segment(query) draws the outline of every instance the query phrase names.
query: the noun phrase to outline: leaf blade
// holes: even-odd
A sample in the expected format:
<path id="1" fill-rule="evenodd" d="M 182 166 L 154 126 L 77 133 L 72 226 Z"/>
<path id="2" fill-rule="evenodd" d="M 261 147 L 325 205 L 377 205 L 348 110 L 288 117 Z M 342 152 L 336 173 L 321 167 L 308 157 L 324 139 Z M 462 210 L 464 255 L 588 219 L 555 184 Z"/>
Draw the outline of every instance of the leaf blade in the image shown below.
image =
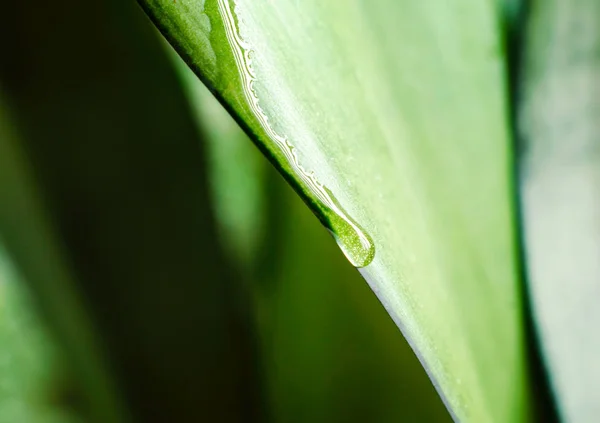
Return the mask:
<path id="1" fill-rule="evenodd" d="M 272 168 L 265 168 L 266 161 L 248 140 L 246 136 L 187 66 L 181 68 L 192 102 L 198 104 L 197 113 L 201 122 L 211 122 L 207 144 L 212 163 L 210 169 L 214 201 L 218 210 L 227 211 L 217 215 L 230 243 L 239 243 L 237 250 L 254 249 L 251 261 L 245 253 L 236 255 L 251 279 L 256 325 L 260 330 L 262 365 L 267 395 L 269 415 L 274 422 L 354 422 L 375 421 L 379 423 L 405 421 L 448 422 L 450 417 L 413 352 L 359 274 L 345 259 L 302 202 Z M 257 184 L 261 195 L 249 202 L 246 197 L 249 184 Z M 261 237 L 238 236 L 255 230 L 260 221 Z M 256 202 L 262 203 L 260 214 L 256 212 Z M 256 187 L 250 191 L 256 195 Z"/>
<path id="2" fill-rule="evenodd" d="M 511 157 L 505 99 L 505 69 L 496 4 L 459 0 L 450 4 L 402 2 L 278 2 L 274 4 L 210 1 L 205 4 L 151 0 L 141 2 L 184 58 L 215 93 L 324 223 L 333 227 L 325 209 L 288 159 L 271 132 L 277 133 L 292 143 L 303 170 L 315 172 L 316 179 L 335 195 L 337 203 L 373 238 L 376 252 L 373 263 L 363 269 L 363 274 L 420 356 L 457 420 L 464 421 L 528 421 L 527 386 L 516 259 L 511 181 Z M 256 79 L 250 84 L 238 59 L 248 53 Z M 224 24 L 223 4 L 235 10 L 234 26 Z M 252 95 L 247 91 L 253 91 L 270 125 L 252 105 Z M 194 27 L 191 17 L 210 21 L 210 27 Z M 231 31 L 239 31 L 240 44 L 230 43 Z M 240 56 L 231 51 L 246 44 L 250 47 Z"/>

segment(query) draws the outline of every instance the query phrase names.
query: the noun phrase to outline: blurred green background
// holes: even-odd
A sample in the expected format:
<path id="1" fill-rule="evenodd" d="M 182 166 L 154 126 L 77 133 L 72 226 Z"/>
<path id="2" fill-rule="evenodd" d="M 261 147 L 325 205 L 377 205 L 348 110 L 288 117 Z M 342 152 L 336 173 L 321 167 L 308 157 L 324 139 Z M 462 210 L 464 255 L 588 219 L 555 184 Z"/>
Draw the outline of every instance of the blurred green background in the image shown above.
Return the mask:
<path id="1" fill-rule="evenodd" d="M 0 30 L 5 57 L 0 67 L 0 241 L 0 422 L 167 421 L 370 422 L 450 422 L 448 413 L 409 346 L 357 271 L 347 262 L 328 233 L 204 87 L 167 46 L 135 4 L 116 0 L 83 5 L 71 0 L 50 4 L 37 0 L 27 5 L 12 3 L 4 15 L 12 17 Z M 103 414 L 99 407 L 124 407 L 121 411 Z M 103 375 L 107 381 L 99 384 L 94 375 Z"/>

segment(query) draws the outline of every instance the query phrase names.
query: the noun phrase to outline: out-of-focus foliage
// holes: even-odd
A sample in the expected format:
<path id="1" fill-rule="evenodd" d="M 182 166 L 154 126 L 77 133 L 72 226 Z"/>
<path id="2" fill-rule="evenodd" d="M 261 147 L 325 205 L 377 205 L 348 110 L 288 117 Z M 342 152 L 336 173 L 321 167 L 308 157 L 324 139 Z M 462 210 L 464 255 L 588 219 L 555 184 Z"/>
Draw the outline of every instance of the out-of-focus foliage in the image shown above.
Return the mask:
<path id="1" fill-rule="evenodd" d="M 521 178 L 526 256 L 528 260 L 529 282 L 533 310 L 552 383 L 563 418 L 569 422 L 597 422 L 600 415 L 600 127 L 600 2 L 596 0 L 547 0 L 532 2 L 527 37 L 523 85 L 523 105 L 520 114 L 524 153 L 521 165 Z"/>
<path id="2" fill-rule="evenodd" d="M 18 278 L 3 249 L 0 245 L 0 423 L 82 423 L 76 412 L 78 392 L 72 377 L 68 375 L 66 366 L 54 341 L 48 334 L 46 326 L 40 321 L 40 317 L 33 311 L 34 305 L 28 291 Z"/>
<path id="3" fill-rule="evenodd" d="M 312 176 L 331 191 L 341 206 L 373 239 L 376 252 L 373 262 L 361 271 L 416 350 L 455 417 L 462 422 L 528 421 L 528 381 L 525 361 L 512 192 L 511 147 L 506 98 L 508 90 L 501 21 L 505 14 L 497 1 L 453 0 L 449 2 L 379 1 L 292 1 L 264 2 L 140 0 L 141 4 L 190 66 L 197 72 L 325 223 L 333 221 L 308 181 Z M 292 147 L 300 166 L 284 157 Z M 291 146 L 281 148 L 284 137 Z M 336 234 L 343 241 L 349 236 Z"/>
<path id="4" fill-rule="evenodd" d="M 212 205 L 219 222 L 218 229 L 223 246 L 233 257 L 245 272 L 250 272 L 255 262 L 263 257 L 264 253 L 260 248 L 261 237 L 267 231 L 266 186 L 265 174 L 269 166 L 266 160 L 262 159 L 248 138 L 214 97 L 172 49 L 167 47 L 185 87 L 185 91 L 193 108 L 199 129 L 205 133 L 206 137 L 207 170 L 210 176 L 210 188 L 213 199 Z"/>
<path id="5" fill-rule="evenodd" d="M 99 356 L 98 345 L 84 313 L 74 294 L 71 278 L 60 253 L 60 244 L 55 242 L 55 236 L 44 213 L 29 164 L 19 143 L 20 139 L 14 124 L 14 119 L 6 106 L 4 98 L 0 95 L 0 204 L 0 234 L 7 244 L 12 254 L 20 259 L 18 263 L 22 275 L 26 275 L 38 283 L 33 291 L 38 298 L 42 297 L 38 304 L 43 305 L 45 311 L 51 310 L 46 318 L 59 332 L 62 340 L 77 340 L 66 350 L 69 354 L 69 360 L 77 369 L 79 380 L 86 386 L 93 411 L 97 415 L 97 420 L 118 421 L 117 415 L 122 412 L 113 395 L 114 389 L 102 360 Z"/>
<path id="6" fill-rule="evenodd" d="M 0 137 L 0 233 L 16 265 L 69 353 L 68 358 L 84 385 L 90 420 L 102 423 L 127 421 L 160 422 L 261 420 L 260 386 L 255 375 L 256 366 L 246 299 L 242 292 L 243 277 L 236 275 L 221 251 L 210 206 L 201 140 L 177 76 L 150 23 L 133 2 L 110 1 L 84 2 L 65 0 L 50 3 L 41 0 L 26 3 L 14 2 L 3 5 L 3 16 L 11 16 L 0 27 L 0 46 L 4 54 L 0 67 L 0 82 L 15 128 L 13 137 Z"/>

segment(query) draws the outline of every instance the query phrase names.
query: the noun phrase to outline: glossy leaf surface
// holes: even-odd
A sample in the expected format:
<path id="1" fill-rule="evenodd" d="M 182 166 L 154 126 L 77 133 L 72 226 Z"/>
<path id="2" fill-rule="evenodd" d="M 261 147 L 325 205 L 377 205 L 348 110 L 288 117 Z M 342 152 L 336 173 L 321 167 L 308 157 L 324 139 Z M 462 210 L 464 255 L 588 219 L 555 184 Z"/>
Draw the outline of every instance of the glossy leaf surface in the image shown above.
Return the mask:
<path id="1" fill-rule="evenodd" d="M 258 2 L 142 0 L 141 4 L 187 62 L 214 92 L 335 237 L 350 260 L 357 266 L 415 349 L 454 416 L 463 422 L 517 422 L 528 420 L 527 391 L 511 190 L 511 152 L 507 127 L 505 65 L 502 49 L 499 11 L 496 3 L 465 0 L 442 2 L 379 1 L 304 1 Z"/>
<path id="2" fill-rule="evenodd" d="M 209 130 L 206 142 L 211 185 L 221 233 L 236 254 L 240 264 L 251 277 L 251 289 L 254 299 L 255 321 L 260 333 L 260 347 L 270 422 L 294 423 L 411 422 L 449 422 L 450 417 L 411 349 L 357 271 L 351 266 L 302 202 L 254 147 L 242 131 L 206 88 L 177 57 L 176 61 L 186 82 L 188 95 L 195 105 L 198 118 Z"/>

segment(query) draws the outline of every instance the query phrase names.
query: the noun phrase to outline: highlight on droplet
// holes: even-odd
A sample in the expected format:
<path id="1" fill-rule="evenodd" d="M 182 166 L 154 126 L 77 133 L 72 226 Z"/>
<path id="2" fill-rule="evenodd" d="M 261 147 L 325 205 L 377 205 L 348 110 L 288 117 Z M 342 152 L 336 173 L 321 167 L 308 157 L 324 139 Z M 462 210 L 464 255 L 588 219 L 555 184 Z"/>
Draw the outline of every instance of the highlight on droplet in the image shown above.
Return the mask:
<path id="1" fill-rule="evenodd" d="M 252 113 L 268 137 L 283 155 L 286 161 L 297 176 L 305 194 L 309 196 L 315 212 L 332 233 L 336 241 L 347 258 L 356 267 L 365 267 L 374 259 L 375 249 L 372 239 L 344 210 L 328 188 L 319 182 L 313 172 L 305 170 L 299 162 L 295 149 L 285 136 L 278 134 L 270 124 L 269 119 L 261 107 L 254 85 L 257 78 L 252 65 L 252 56 L 256 53 L 247 41 L 242 37 L 238 28 L 240 22 L 230 4 L 230 0 L 217 0 L 219 12 L 223 20 L 226 36 L 233 53 L 234 59 L 239 72 L 244 97 Z M 234 8 L 238 8 L 237 3 L 233 0 Z"/>

